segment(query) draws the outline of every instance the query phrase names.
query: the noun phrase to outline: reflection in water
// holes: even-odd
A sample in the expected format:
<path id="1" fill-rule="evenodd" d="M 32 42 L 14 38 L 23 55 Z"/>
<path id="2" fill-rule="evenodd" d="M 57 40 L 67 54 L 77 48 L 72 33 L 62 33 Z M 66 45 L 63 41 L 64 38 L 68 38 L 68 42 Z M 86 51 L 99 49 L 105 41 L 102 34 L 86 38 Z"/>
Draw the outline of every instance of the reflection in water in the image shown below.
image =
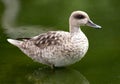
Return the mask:
<path id="1" fill-rule="evenodd" d="M 54 71 L 50 70 L 52 69 L 45 68 L 41 68 L 39 69 L 34 71 L 32 74 L 28 74 L 27 77 L 28 81 L 29 81 L 35 84 L 89 84 L 89 82 L 81 73 L 76 70 L 63 68 L 64 69 L 57 69 Z"/>
<path id="2" fill-rule="evenodd" d="M 21 37 L 19 38 L 26 37 L 34 36 L 40 33 L 48 31 L 48 28 L 42 27 L 40 25 L 38 26 L 29 25 L 28 27 L 28 25 L 24 26 L 20 26 L 18 27 L 15 22 L 16 22 L 16 20 L 18 13 L 20 9 L 20 1 L 18 0 L 2 0 L 3 3 L 5 7 L 4 13 L 2 19 L 2 26 L 5 30 L 5 32 L 9 37 L 16 38 Z"/>

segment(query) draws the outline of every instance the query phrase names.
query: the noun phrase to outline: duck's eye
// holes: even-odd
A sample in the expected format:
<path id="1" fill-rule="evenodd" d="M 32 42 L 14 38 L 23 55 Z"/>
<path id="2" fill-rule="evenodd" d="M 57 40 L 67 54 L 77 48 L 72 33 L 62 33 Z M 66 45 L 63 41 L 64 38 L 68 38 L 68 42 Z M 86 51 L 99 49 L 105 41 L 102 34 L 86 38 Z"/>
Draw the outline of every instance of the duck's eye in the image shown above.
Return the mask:
<path id="1" fill-rule="evenodd" d="M 75 15 L 74 18 L 79 19 L 84 19 L 86 17 L 83 15 L 77 14 L 79 15 Z"/>

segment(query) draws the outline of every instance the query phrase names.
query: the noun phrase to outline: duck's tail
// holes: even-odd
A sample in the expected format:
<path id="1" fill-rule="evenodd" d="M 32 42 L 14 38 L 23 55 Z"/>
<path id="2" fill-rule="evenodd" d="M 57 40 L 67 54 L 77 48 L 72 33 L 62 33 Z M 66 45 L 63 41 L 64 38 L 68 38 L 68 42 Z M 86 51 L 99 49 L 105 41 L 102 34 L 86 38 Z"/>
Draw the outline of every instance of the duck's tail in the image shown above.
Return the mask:
<path id="1" fill-rule="evenodd" d="M 20 47 L 20 45 L 24 42 L 22 41 L 12 39 L 7 39 L 7 41 L 15 46 Z"/>

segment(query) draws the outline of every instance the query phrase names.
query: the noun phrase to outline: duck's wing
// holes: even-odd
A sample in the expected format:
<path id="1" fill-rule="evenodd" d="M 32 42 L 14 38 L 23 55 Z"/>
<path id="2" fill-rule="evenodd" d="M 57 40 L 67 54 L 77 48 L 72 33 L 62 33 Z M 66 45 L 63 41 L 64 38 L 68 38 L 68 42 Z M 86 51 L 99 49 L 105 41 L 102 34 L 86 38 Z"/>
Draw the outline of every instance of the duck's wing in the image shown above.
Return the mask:
<path id="1" fill-rule="evenodd" d="M 31 39 L 37 47 L 42 48 L 49 47 L 47 46 L 61 45 L 63 44 L 70 39 L 70 34 L 68 32 L 60 31 L 49 31 L 51 32 L 44 33 L 40 35 L 36 36 Z"/>

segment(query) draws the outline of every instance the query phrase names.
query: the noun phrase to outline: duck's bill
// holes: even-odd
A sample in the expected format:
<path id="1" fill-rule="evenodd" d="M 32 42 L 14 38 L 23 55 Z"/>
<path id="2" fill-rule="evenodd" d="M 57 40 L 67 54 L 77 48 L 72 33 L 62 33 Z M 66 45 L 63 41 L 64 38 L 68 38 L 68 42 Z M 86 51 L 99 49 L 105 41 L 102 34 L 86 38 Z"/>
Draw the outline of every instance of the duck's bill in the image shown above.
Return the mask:
<path id="1" fill-rule="evenodd" d="M 86 25 L 94 28 L 100 28 L 102 27 L 94 23 L 90 20 L 89 20 Z"/>

